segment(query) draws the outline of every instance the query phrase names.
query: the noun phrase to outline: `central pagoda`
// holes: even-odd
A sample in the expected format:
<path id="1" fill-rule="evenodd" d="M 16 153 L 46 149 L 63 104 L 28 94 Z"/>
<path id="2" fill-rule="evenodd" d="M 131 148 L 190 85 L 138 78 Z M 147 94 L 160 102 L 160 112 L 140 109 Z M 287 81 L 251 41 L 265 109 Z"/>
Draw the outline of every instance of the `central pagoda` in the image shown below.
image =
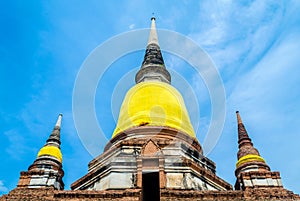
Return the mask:
<path id="1" fill-rule="evenodd" d="M 121 107 L 117 124 L 111 139 L 105 148 L 104 153 L 92 160 L 89 164 L 89 169 L 87 174 L 75 182 L 71 186 L 71 190 L 98 190 L 121 189 L 141 189 L 143 200 L 158 200 L 162 189 L 201 190 L 213 190 L 222 191 L 231 190 L 232 186 L 217 176 L 215 163 L 204 156 L 201 146 L 195 136 L 184 101 L 180 93 L 171 84 L 171 76 L 165 66 L 158 40 L 155 24 L 155 18 L 152 16 L 150 33 L 143 63 L 135 78 L 136 84 L 127 93 L 124 99 Z"/>

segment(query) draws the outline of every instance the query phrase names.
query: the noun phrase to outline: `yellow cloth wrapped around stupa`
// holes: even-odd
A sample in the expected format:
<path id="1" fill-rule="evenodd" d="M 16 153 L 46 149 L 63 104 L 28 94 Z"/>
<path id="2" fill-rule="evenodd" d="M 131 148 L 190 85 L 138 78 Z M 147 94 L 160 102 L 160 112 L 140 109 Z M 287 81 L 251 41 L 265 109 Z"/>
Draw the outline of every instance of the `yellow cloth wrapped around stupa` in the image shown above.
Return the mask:
<path id="1" fill-rule="evenodd" d="M 165 126 L 177 129 L 180 131 L 185 133 L 192 137 L 195 137 L 194 129 L 192 127 L 184 101 L 181 95 L 174 87 L 169 84 L 163 82 L 155 81 L 145 81 L 147 82 L 142 82 L 132 87 L 127 93 L 122 104 L 120 111 L 118 122 L 112 137 L 114 137 L 119 133 L 133 127 L 145 125 L 154 126 Z"/>

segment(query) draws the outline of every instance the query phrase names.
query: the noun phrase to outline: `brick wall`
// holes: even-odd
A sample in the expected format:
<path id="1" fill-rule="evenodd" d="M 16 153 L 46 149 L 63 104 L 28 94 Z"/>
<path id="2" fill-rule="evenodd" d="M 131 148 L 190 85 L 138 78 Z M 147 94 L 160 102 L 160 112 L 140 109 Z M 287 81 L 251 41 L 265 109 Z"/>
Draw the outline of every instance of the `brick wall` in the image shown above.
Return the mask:
<path id="1" fill-rule="evenodd" d="M 15 201 L 27 200 L 34 201 L 62 201 L 60 200 L 71 201 L 87 200 L 96 201 L 140 201 L 141 193 L 140 189 L 112 190 L 100 191 L 80 190 L 74 191 L 70 190 L 66 191 L 60 191 L 49 188 L 47 189 L 38 189 L 16 188 L 7 195 L 3 195 L 0 199 L 0 201 L 8 200 Z M 292 192 L 282 188 L 267 188 L 263 189 L 248 189 L 244 191 L 231 190 L 229 191 L 206 191 L 184 190 L 173 190 L 161 189 L 161 201 L 218 201 L 222 200 L 227 201 L 250 201 L 254 200 L 267 201 L 271 201 L 280 200 L 285 201 L 300 200 L 300 197 Z"/>

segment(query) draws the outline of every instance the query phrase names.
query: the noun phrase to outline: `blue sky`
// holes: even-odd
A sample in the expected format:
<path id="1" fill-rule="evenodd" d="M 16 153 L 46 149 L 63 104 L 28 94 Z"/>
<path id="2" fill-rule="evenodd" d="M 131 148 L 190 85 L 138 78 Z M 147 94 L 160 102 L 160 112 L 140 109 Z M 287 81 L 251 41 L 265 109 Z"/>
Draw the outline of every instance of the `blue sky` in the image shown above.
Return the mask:
<path id="1" fill-rule="evenodd" d="M 87 164 L 93 158 L 87 151 L 77 135 L 72 116 L 72 96 L 75 79 L 81 65 L 92 50 L 109 38 L 127 31 L 149 27 L 152 11 L 156 14 L 158 28 L 166 29 L 178 32 L 189 37 L 208 53 L 214 62 L 223 80 L 226 92 L 226 119 L 223 132 L 214 150 L 208 156 L 217 164 L 217 174 L 233 185 L 235 181 L 234 173 L 237 149 L 237 130 L 235 111 L 240 110 L 242 118 L 255 146 L 266 160 L 273 171 L 280 171 L 284 186 L 300 194 L 299 179 L 300 162 L 299 157 L 300 126 L 299 128 L 300 74 L 300 28 L 299 1 L 274 2 L 257 0 L 240 2 L 227 0 L 205 1 L 138 1 L 51 1 L 19 1 L 1 1 L 0 62 L 0 88 L 1 92 L 0 105 L 0 148 L 1 163 L 0 172 L 0 194 L 6 193 L 15 187 L 18 181 L 20 171 L 25 170 L 35 160 L 37 152 L 45 142 L 55 123 L 58 114 L 63 112 L 62 139 L 63 167 L 65 172 L 64 181 L 68 190 L 71 183 L 87 173 Z M 139 51 L 122 57 L 112 64 L 98 86 L 95 105 L 98 119 L 101 123 L 108 139 L 114 128 L 115 124 L 111 109 L 112 92 L 123 75 L 141 65 L 144 52 Z M 201 80 L 196 75 L 188 64 L 172 55 L 163 53 L 166 65 L 169 69 L 180 73 L 194 89 L 200 105 L 200 118 L 198 138 L 202 143 L 210 120 L 210 107 L 209 93 Z M 128 83 L 127 89 L 134 84 L 133 78 Z"/>

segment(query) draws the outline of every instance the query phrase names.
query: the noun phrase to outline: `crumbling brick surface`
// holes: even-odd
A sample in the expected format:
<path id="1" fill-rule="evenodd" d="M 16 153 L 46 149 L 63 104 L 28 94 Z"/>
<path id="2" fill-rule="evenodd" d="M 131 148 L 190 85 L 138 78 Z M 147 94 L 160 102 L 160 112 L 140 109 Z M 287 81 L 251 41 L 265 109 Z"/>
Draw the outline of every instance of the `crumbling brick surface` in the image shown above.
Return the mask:
<path id="1" fill-rule="evenodd" d="M 0 199 L 0 201 L 8 200 L 15 201 L 60 201 L 64 200 L 69 201 L 89 200 L 94 201 L 111 201 L 115 200 L 120 201 L 141 201 L 141 189 L 112 190 L 99 191 L 83 190 L 69 190 L 61 191 L 50 189 L 38 189 L 16 188 L 7 195 L 3 195 Z M 164 189 L 161 190 L 161 201 L 183 201 L 187 200 L 192 201 L 229 201 L 252 201 L 256 200 L 261 201 L 273 201 L 277 200 L 288 201 L 300 200 L 300 197 L 292 192 L 282 188 L 267 188 L 261 189 L 247 189 L 244 191 L 231 190 L 227 191 L 206 191 L 186 190 Z"/>

